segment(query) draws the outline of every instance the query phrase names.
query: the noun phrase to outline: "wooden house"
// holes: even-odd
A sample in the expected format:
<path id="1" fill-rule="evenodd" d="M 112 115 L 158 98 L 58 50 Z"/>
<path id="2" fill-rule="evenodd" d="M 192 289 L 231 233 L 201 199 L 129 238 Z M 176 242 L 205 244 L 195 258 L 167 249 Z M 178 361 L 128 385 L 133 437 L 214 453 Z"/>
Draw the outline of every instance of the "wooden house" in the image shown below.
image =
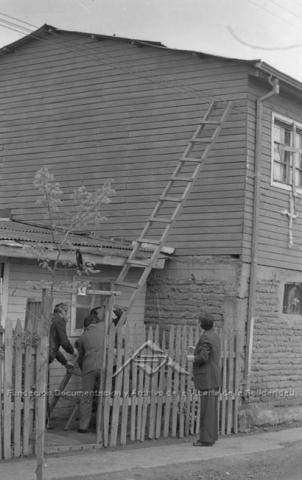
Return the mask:
<path id="1" fill-rule="evenodd" d="M 302 84 L 259 60 L 241 60 L 194 52 L 169 49 L 158 43 L 59 30 L 46 25 L 33 34 L 1 50 L 0 102 L 0 142 L 1 148 L 0 207 L 12 209 L 13 220 L 36 224 L 43 223 L 43 211 L 36 206 L 32 184 L 34 172 L 46 165 L 60 182 L 66 195 L 82 182 L 92 188 L 110 178 L 114 179 L 116 194 L 106 212 L 108 219 L 100 232 L 103 236 L 131 241 L 137 238 L 174 167 L 199 123 L 210 101 L 233 100 L 232 108 L 220 134 L 166 243 L 176 251 L 163 270 L 152 271 L 147 284 L 144 321 L 165 324 L 189 324 L 195 321 L 200 311 L 213 313 L 220 326 L 238 331 L 242 340 L 242 387 L 251 393 L 243 417 L 256 422 L 281 421 L 302 415 L 301 389 L 302 325 Z M 10 268 L 20 279 L 22 273 Z"/>

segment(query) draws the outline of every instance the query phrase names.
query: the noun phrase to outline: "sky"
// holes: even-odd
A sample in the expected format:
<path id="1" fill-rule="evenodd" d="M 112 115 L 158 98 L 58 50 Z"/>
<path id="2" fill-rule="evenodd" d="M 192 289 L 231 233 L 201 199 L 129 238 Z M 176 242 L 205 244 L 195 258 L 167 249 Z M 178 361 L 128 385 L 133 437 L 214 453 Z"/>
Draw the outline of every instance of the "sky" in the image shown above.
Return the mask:
<path id="1" fill-rule="evenodd" d="M 159 41 L 169 47 L 196 51 L 229 57 L 245 59 L 261 59 L 285 73 L 302 81 L 302 0 L 87 0 L 0 0 L 0 47 L 7 45 L 46 23 L 55 27 L 62 29 L 148 40 Z"/>

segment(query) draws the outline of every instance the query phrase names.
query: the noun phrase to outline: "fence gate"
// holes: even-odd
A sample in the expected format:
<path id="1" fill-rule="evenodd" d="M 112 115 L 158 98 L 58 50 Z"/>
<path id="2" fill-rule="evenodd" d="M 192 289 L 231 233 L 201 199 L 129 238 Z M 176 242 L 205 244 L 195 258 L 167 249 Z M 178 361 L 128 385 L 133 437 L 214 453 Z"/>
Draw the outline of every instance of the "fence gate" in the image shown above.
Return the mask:
<path id="1" fill-rule="evenodd" d="M 158 326 L 147 326 L 145 332 L 145 341 L 135 352 L 131 344 L 130 333 L 128 324 L 115 328 L 111 326 L 108 333 L 104 373 L 99 400 L 99 419 L 97 441 L 111 447 L 133 441 L 171 437 L 182 437 L 199 434 L 199 396 L 192 383 L 192 362 L 187 356 L 196 344 L 200 335 L 199 328 L 192 326 L 171 326 L 161 331 Z M 219 405 L 219 434 L 223 435 L 237 432 L 239 377 L 239 344 L 237 336 L 233 333 L 221 334 L 222 352 L 221 370 L 222 382 Z"/>

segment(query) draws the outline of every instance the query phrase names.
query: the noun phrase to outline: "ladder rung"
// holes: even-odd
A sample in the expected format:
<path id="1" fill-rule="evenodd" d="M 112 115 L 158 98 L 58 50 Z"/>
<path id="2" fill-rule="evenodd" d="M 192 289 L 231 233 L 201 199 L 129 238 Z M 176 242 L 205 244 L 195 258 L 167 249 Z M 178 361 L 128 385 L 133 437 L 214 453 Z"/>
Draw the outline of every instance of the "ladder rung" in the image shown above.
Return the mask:
<path id="1" fill-rule="evenodd" d="M 180 160 L 180 161 L 184 162 L 188 161 L 187 162 L 197 163 L 201 163 L 201 159 L 200 158 L 186 157 L 182 157 Z"/>
<path id="2" fill-rule="evenodd" d="M 200 121 L 200 124 L 218 125 L 222 124 L 221 123 L 221 121 L 219 120 L 215 121 L 217 120 L 208 120 L 204 119 Z"/>
<path id="3" fill-rule="evenodd" d="M 155 245 L 160 245 L 161 241 L 159 240 L 143 238 L 138 238 L 137 242 L 143 243 Z"/>
<path id="4" fill-rule="evenodd" d="M 160 197 L 160 200 L 163 201 L 177 202 L 181 202 L 183 199 L 183 197 L 176 197 L 170 196 L 166 196 L 164 197 Z"/>
<path id="5" fill-rule="evenodd" d="M 190 143 L 210 143 L 214 140 L 213 139 L 212 137 L 207 137 L 203 138 L 195 138 L 190 140 Z"/>
<path id="6" fill-rule="evenodd" d="M 121 281 L 116 281 L 115 284 L 121 286 L 123 286 L 135 289 L 138 288 L 138 284 L 136 283 L 127 282 Z"/>
<path id="7" fill-rule="evenodd" d="M 179 176 L 173 175 L 172 177 L 171 175 L 171 180 L 176 181 L 176 180 L 178 181 L 182 181 L 189 182 L 194 180 L 194 177 L 190 176 L 192 177 Z"/>
<path id="8" fill-rule="evenodd" d="M 143 267 L 148 267 L 150 264 L 150 262 L 148 262 L 145 260 L 129 259 L 128 261 L 127 259 L 127 263 L 132 266 Z"/>
<path id="9" fill-rule="evenodd" d="M 170 223 L 172 222 L 171 218 L 167 219 L 169 218 L 154 217 L 150 217 L 149 220 L 149 221 L 153 222 Z"/>

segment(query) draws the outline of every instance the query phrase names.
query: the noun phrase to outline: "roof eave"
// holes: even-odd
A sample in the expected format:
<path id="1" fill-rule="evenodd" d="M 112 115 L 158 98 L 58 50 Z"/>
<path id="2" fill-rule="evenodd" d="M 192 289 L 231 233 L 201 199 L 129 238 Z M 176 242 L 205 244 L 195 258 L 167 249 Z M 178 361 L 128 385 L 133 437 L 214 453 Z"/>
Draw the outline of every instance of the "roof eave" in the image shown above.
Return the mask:
<path id="1" fill-rule="evenodd" d="M 0 245 L 0 257 L 22 259 L 37 260 L 35 253 L 31 249 L 29 244 L 21 244 L 17 246 Z M 116 255 L 83 253 L 84 260 L 86 262 L 98 265 L 106 265 L 117 266 L 121 267 L 126 263 L 127 258 L 118 256 Z M 74 262 L 75 256 L 73 251 L 66 251 L 61 253 L 61 262 Z M 156 269 L 164 269 L 166 259 L 164 258 L 158 258 L 154 267 Z M 47 254 L 47 260 L 55 260 L 57 255 L 55 251 L 48 251 Z"/>
<path id="2" fill-rule="evenodd" d="M 276 78 L 280 80 L 280 81 L 293 88 L 298 91 L 301 96 L 302 92 L 302 83 L 294 78 L 282 72 L 263 61 L 257 61 L 253 64 L 258 70 L 268 75 Z"/>

